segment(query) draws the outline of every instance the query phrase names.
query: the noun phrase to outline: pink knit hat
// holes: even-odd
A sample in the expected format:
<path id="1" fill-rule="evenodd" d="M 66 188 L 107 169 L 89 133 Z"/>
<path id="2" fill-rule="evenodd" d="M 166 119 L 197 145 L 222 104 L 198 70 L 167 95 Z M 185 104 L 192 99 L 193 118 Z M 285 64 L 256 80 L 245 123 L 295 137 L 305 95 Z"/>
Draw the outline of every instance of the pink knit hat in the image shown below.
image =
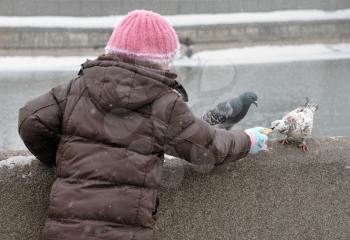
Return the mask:
<path id="1" fill-rule="evenodd" d="M 156 13 L 144 10 L 134 10 L 126 15 L 114 30 L 110 38 L 106 47 L 105 46 L 106 53 L 115 53 L 125 55 L 128 57 L 139 60 L 144 60 L 162 64 L 166 64 L 173 61 L 179 50 L 180 46 L 177 34 L 172 26 L 168 23 L 164 17 Z"/>

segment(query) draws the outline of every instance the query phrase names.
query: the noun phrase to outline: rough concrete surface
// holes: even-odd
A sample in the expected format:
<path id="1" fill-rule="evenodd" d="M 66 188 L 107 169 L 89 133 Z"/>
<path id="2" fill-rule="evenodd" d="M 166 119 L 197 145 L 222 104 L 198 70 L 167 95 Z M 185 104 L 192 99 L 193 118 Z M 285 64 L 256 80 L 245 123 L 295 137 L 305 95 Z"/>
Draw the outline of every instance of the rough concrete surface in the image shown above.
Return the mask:
<path id="1" fill-rule="evenodd" d="M 350 238 L 350 203 L 349 199 L 350 187 L 350 138 L 342 137 L 309 140 L 310 151 L 304 154 L 295 145 L 281 146 L 276 142 L 269 142 L 270 151 L 230 163 L 226 163 L 214 169 L 210 167 L 194 167 L 180 160 L 173 159 L 165 161 L 161 177 L 160 197 L 161 201 L 155 233 L 156 239 L 186 240 L 195 239 L 225 239 L 293 240 L 332 239 L 345 240 Z M 0 168 L 0 239 L 5 240 L 27 239 L 32 240 L 37 239 L 45 217 L 48 193 L 54 175 L 53 171 L 35 161 L 29 166 L 11 169 Z"/>
<path id="2" fill-rule="evenodd" d="M 37 161 L 29 166 L 19 167 L 12 169 L 0 168 L 0 240 L 37 240 L 41 229 L 45 220 L 49 192 L 54 176 L 54 171 L 44 166 Z M 6 155 L 10 157 L 14 155 L 27 155 L 27 153 L 23 151 L 14 152 L 6 153 L 0 152 L 0 157 Z"/>
<path id="3" fill-rule="evenodd" d="M 223 239 L 227 240 L 238 239 L 280 240 L 343 239 L 350 239 L 350 203 L 349 199 L 350 187 L 350 138 L 329 138 L 327 139 L 310 141 L 310 152 L 304 154 L 294 146 L 283 147 L 276 143 L 270 144 L 273 149 L 268 152 L 236 162 L 223 165 L 207 174 L 201 174 L 191 170 L 179 170 L 180 166 L 176 166 L 172 177 L 166 176 L 170 182 L 178 182 L 178 171 L 185 176 L 180 185 L 173 189 L 161 189 L 161 202 L 156 233 L 157 239 Z"/>

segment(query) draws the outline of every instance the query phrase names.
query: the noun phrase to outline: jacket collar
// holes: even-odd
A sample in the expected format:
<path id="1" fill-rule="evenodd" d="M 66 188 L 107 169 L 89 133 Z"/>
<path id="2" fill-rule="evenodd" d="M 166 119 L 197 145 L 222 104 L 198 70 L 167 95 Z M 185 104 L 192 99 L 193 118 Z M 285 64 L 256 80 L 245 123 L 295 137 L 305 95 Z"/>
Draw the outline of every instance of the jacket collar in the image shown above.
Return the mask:
<path id="1" fill-rule="evenodd" d="M 189 101 L 187 92 L 183 86 L 176 79 L 178 75 L 168 70 L 163 70 L 160 65 L 151 62 L 132 59 L 128 58 L 124 56 L 113 54 L 102 54 L 97 59 L 93 60 L 88 60 L 82 64 L 78 75 L 82 75 L 84 70 L 95 66 L 99 66 L 103 67 L 114 66 L 124 68 L 159 81 L 165 84 L 178 92 L 182 96 L 184 101 L 187 102 Z"/>

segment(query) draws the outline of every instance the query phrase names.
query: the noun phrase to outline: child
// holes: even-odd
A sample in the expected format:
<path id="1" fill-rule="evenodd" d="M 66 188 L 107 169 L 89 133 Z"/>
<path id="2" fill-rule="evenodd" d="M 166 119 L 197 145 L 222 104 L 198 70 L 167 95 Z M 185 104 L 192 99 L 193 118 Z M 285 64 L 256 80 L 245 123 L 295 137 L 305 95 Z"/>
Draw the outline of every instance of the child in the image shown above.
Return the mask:
<path id="1" fill-rule="evenodd" d="M 141 10 L 135 10 L 127 15 L 115 29 L 106 47 L 106 54 L 83 64 L 78 77 L 66 84 L 55 87 L 49 92 L 29 102 L 20 110 L 19 121 L 19 133 L 29 150 L 41 161 L 49 165 L 55 165 L 57 169 L 57 177 L 52 187 L 50 195 L 47 220 L 41 236 L 42 240 L 150 240 L 155 218 L 159 164 L 165 153 L 172 154 L 195 164 L 220 164 L 227 160 L 232 161 L 245 157 L 249 152 L 254 153 L 259 151 L 267 139 L 258 128 L 241 131 L 227 131 L 213 128 L 195 116 L 184 102 L 187 98 L 186 92 L 176 80 L 176 75 L 168 70 L 168 64 L 173 60 L 179 49 L 179 42 L 175 31 L 161 15 L 152 12 Z"/>

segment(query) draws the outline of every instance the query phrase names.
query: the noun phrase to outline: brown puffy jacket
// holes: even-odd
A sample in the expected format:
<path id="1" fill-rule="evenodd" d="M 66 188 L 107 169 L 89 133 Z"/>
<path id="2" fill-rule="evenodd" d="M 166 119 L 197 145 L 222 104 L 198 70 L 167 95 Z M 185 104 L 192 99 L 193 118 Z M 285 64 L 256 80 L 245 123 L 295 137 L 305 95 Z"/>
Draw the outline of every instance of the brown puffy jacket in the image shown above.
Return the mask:
<path id="1" fill-rule="evenodd" d="M 116 56 L 104 55 L 95 60 L 84 63 L 78 77 L 67 84 L 55 87 L 50 92 L 30 101 L 20 110 L 19 121 L 19 132 L 28 149 L 41 161 L 57 167 L 57 178 L 53 184 L 50 196 L 47 220 L 40 239 L 49 240 L 151 240 L 156 202 L 159 166 L 165 152 L 176 155 L 195 164 L 219 164 L 226 160 L 236 160 L 245 156 L 249 150 L 249 137 L 242 131 L 234 131 L 230 132 L 213 128 L 193 115 L 179 92 L 185 93 L 177 82 L 175 74 L 162 70 L 153 64 L 134 63 Z"/>

